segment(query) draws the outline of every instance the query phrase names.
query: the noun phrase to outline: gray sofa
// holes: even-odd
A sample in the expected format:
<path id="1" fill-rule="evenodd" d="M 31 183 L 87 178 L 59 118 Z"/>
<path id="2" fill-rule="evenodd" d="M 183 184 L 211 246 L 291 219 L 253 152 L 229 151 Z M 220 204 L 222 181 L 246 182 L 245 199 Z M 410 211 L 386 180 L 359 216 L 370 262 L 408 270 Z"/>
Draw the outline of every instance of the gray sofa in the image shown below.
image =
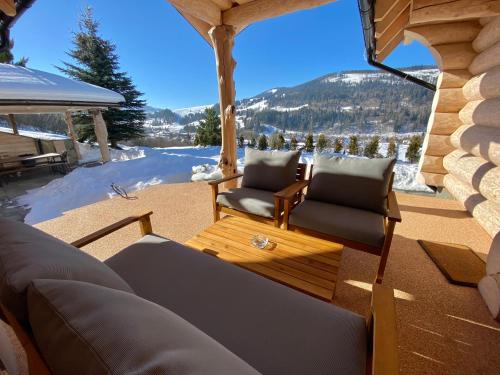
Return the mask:
<path id="1" fill-rule="evenodd" d="M 148 219 L 139 216 L 130 218 L 76 242 L 81 246 L 135 221 L 143 223 L 143 238 L 102 263 L 74 247 L 26 225 L 0 218 L 0 295 L 3 309 L 13 327 L 25 327 L 20 334 L 31 338 L 34 350 L 26 349 L 34 364 L 31 373 L 42 373 L 39 367 L 46 365 L 51 373 L 125 374 L 129 373 L 188 374 L 364 374 L 367 367 L 379 365 L 390 373 L 398 370 L 394 330 L 377 331 L 377 326 L 395 327 L 392 291 L 377 285 L 373 291 L 380 294 L 378 305 L 374 300 L 373 325 L 367 327 L 365 317 L 313 298 L 202 253 L 148 232 Z M 371 348 L 377 334 L 382 343 L 377 358 L 372 358 Z M 37 363 L 33 352 L 41 355 Z"/>

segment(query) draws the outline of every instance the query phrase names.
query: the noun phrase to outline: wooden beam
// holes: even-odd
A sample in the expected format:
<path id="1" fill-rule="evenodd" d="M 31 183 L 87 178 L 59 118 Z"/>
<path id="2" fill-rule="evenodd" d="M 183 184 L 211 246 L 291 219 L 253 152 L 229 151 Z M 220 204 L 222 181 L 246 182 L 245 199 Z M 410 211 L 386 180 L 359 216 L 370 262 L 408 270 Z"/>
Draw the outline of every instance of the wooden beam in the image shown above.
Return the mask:
<path id="1" fill-rule="evenodd" d="M 228 0 L 211 0 L 214 4 L 218 6 L 222 11 L 225 10 L 230 9 L 232 6 L 232 1 Z"/>
<path id="2" fill-rule="evenodd" d="M 179 12 L 194 29 L 212 46 L 212 42 L 208 34 L 208 33 L 212 26 L 205 22 L 195 17 L 184 13 L 180 11 Z"/>
<path id="3" fill-rule="evenodd" d="M 466 42 L 464 43 L 457 43 L 437 45 L 431 47 L 430 49 L 433 54 L 440 69 L 444 71 L 449 70 L 461 70 L 469 68 L 476 56 L 476 52 L 474 51 L 470 42 Z"/>
<path id="4" fill-rule="evenodd" d="M 8 123 L 9 121 L 11 128 L 12 126 L 13 133 L 14 135 L 18 135 L 19 134 L 17 126 L 17 123 L 14 114 L 8 114 Z"/>
<path id="5" fill-rule="evenodd" d="M 412 38 L 421 42 L 427 46 L 464 42 L 472 42 L 478 35 L 482 28 L 480 24 L 476 21 L 464 21 L 460 22 L 454 22 L 437 24 L 414 26 L 407 27 L 405 31 L 405 36 Z"/>
<path id="6" fill-rule="evenodd" d="M 470 79 L 472 75 L 468 70 L 464 69 L 457 70 L 450 70 L 444 71 L 439 75 L 437 83 L 437 89 L 454 88 L 460 88 L 464 86 Z"/>
<path id="7" fill-rule="evenodd" d="M 184 14 L 186 14 L 194 17 L 211 25 L 221 25 L 221 9 L 213 2 L 209 0 L 168 0 L 174 7 Z"/>
<path id="8" fill-rule="evenodd" d="M 79 144 L 76 138 L 76 135 L 74 129 L 71 112 L 65 112 L 65 121 L 67 125 L 68 133 L 69 136 L 72 141 L 76 153 L 77 159 L 77 160 L 81 160 L 81 153 L 79 148 Z"/>
<path id="9" fill-rule="evenodd" d="M 385 60 L 390 53 L 404 40 L 404 30 L 401 30 L 399 34 L 398 34 L 386 45 L 384 49 L 377 54 L 377 61 L 381 62 L 381 61 Z"/>
<path id="10" fill-rule="evenodd" d="M 413 10 L 411 15 L 410 24 L 414 25 L 417 24 L 455 21 L 500 15 L 500 2 L 497 0 L 453 0 L 433 2 L 428 0 L 413 0 Z"/>
<path id="11" fill-rule="evenodd" d="M 394 0 L 377 0 L 375 3 L 375 9 L 374 20 L 375 22 L 379 22 L 383 20 L 393 9 L 398 3 L 398 1 Z"/>
<path id="12" fill-rule="evenodd" d="M 224 177 L 229 177 L 237 174 L 236 135 L 235 117 L 236 113 L 235 102 L 235 95 L 236 97 L 233 75 L 236 64 L 232 56 L 235 32 L 233 27 L 228 25 L 220 25 L 212 28 L 209 33 L 214 49 L 216 62 L 219 93 L 220 111 L 221 115 L 222 143 L 219 165 Z M 226 187 L 235 187 L 236 180 L 232 180 L 226 184 Z"/>
<path id="13" fill-rule="evenodd" d="M 391 10 L 387 15 L 387 16 L 380 21 L 375 23 L 375 35 L 378 39 L 385 31 L 406 9 L 411 4 L 411 0 L 400 0 Z"/>
<path id="14" fill-rule="evenodd" d="M 407 25 L 409 21 L 410 15 L 410 9 L 411 8 L 407 7 L 404 12 L 400 14 L 397 18 L 382 35 L 378 38 L 376 42 L 377 48 L 377 53 L 380 53 L 394 38 L 400 34 Z"/>
<path id="15" fill-rule="evenodd" d="M 256 0 L 234 7 L 223 12 L 222 17 L 223 24 L 235 26 L 236 28 L 241 29 L 255 22 L 283 15 L 302 10 L 313 8 L 334 2 L 336 0 Z"/>
<path id="16" fill-rule="evenodd" d="M 14 17 L 16 14 L 17 13 L 16 8 L 14 1 L 15 0 L 0 0 L 0 11 L 1 11 L 7 15 L 7 16 Z"/>
<path id="17" fill-rule="evenodd" d="M 100 110 L 95 110 L 91 112 L 93 118 L 95 134 L 98 142 L 102 158 L 102 162 L 105 163 L 110 161 L 110 155 L 108 145 L 108 134 L 106 125 Z"/>
<path id="18" fill-rule="evenodd" d="M 492 21 L 485 25 L 473 43 L 473 47 L 477 52 L 481 52 L 491 47 L 498 42 L 500 42 L 500 16 L 491 19 Z"/>

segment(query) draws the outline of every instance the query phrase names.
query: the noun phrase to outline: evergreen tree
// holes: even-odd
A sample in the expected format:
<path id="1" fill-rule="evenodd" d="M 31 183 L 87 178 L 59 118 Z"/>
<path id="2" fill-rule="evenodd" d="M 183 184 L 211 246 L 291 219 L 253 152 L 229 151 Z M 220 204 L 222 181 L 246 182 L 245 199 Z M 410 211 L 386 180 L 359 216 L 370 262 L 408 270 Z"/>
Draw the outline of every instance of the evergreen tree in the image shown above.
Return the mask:
<path id="1" fill-rule="evenodd" d="M 339 137 L 338 136 L 335 140 L 334 145 L 334 152 L 337 153 L 341 153 L 343 148 L 343 142 L 341 138 Z"/>
<path id="2" fill-rule="evenodd" d="M 282 134 L 281 133 L 275 132 L 272 136 L 270 140 L 270 148 L 273 149 L 279 150 L 283 149 L 285 142 L 285 140 Z"/>
<path id="3" fill-rule="evenodd" d="M 348 147 L 348 151 L 350 155 L 358 155 L 359 151 L 359 147 L 358 138 L 356 135 L 351 135 L 353 136 L 350 136 Z"/>
<path id="4" fill-rule="evenodd" d="M 238 147 L 240 148 L 244 148 L 244 137 L 245 136 L 241 135 L 240 136 L 238 139 Z"/>
<path id="5" fill-rule="evenodd" d="M 220 118 L 216 112 L 213 108 L 206 108 L 204 114 L 204 119 L 200 120 L 199 125 L 196 130 L 197 145 L 203 146 L 214 145 L 221 145 L 222 138 L 221 137 L 221 129 Z"/>
<path id="6" fill-rule="evenodd" d="M 387 153 L 386 157 L 391 158 L 396 157 L 397 149 L 396 141 L 394 137 L 392 137 L 389 142 Z"/>
<path id="7" fill-rule="evenodd" d="M 111 108 L 103 112 L 103 117 L 107 125 L 109 139 L 112 147 L 116 147 L 118 141 L 142 136 L 144 132 L 143 125 L 146 116 L 144 111 L 145 101 L 141 99 L 142 93 L 137 90 L 130 77 L 124 72 L 120 71 L 119 58 L 115 51 L 116 47 L 112 42 L 104 39 L 98 34 L 99 25 L 93 18 L 91 8 L 88 9 L 83 13 L 79 22 L 79 31 L 74 33 L 73 42 L 74 48 L 67 53 L 75 63 L 63 62 L 64 67 L 57 67 L 60 71 L 72 78 L 109 89 L 124 95 L 125 101 L 121 108 Z M 94 128 L 88 116 L 79 116 L 75 122 L 82 125 L 79 130 L 79 140 L 95 140 Z"/>
<path id="8" fill-rule="evenodd" d="M 268 142 L 267 138 L 263 133 L 259 138 L 258 145 L 258 149 L 261 150 L 266 150 L 268 147 Z"/>
<path id="9" fill-rule="evenodd" d="M 14 62 L 14 56 L 11 50 L 14 46 L 14 42 L 11 38 L 9 41 L 9 48 L 1 52 L 0 53 L 0 63 L 2 63 L 14 65 L 23 67 L 27 67 L 26 66 L 29 60 L 27 57 L 21 57 L 18 61 Z"/>
<path id="10" fill-rule="evenodd" d="M 281 147 L 277 149 L 281 150 L 284 146 L 285 148 L 286 143 L 283 133 L 280 133 L 278 137 L 279 137 L 279 144 Z"/>
<path id="11" fill-rule="evenodd" d="M 297 143 L 298 143 L 295 135 L 292 135 L 290 142 L 290 150 L 295 151 L 297 148 Z"/>
<path id="12" fill-rule="evenodd" d="M 310 133 L 309 133 L 306 138 L 305 145 L 305 151 L 308 152 L 313 152 L 314 150 L 314 144 L 313 135 Z"/>
<path id="13" fill-rule="evenodd" d="M 423 143 L 422 137 L 418 135 L 414 135 L 410 140 L 410 143 L 406 152 L 406 157 L 410 163 L 417 163 L 420 157 L 420 152 L 422 145 L 422 141 Z"/>
<path id="14" fill-rule="evenodd" d="M 364 156 L 369 158 L 373 158 L 377 156 L 378 152 L 379 144 L 380 139 L 379 136 L 374 136 L 366 146 L 364 152 Z"/>
<path id="15" fill-rule="evenodd" d="M 317 141 L 316 148 L 318 152 L 323 152 L 326 147 L 327 149 L 328 143 L 327 139 L 324 134 L 320 134 Z"/>

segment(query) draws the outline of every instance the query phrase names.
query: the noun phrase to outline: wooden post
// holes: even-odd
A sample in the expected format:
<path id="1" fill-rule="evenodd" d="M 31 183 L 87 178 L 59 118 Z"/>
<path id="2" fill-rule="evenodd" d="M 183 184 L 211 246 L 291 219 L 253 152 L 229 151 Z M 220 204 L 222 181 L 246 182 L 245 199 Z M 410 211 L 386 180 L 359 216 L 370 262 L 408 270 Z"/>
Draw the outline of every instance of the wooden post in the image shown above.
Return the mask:
<path id="1" fill-rule="evenodd" d="M 76 137 L 72 120 L 71 112 L 65 112 L 65 119 L 67 126 L 68 134 L 70 138 L 71 139 L 76 153 L 77 159 L 77 160 L 81 160 L 81 155 L 79 147 L 79 144 L 76 138 Z"/>
<path id="2" fill-rule="evenodd" d="M 236 140 L 235 117 L 235 88 L 233 76 L 234 69 L 236 64 L 232 56 L 232 51 L 234 44 L 235 31 L 233 27 L 228 25 L 215 26 L 208 31 L 214 48 L 216 62 L 220 104 L 222 135 L 222 145 L 219 166 L 222 171 L 223 177 L 229 177 L 237 173 Z M 236 186 L 236 180 L 232 180 L 225 185 L 227 188 Z"/>
<path id="3" fill-rule="evenodd" d="M 8 120 L 12 128 L 14 136 L 19 134 L 17 126 L 17 123 L 14 115 L 13 114 L 9 114 L 8 116 Z"/>
<path id="4" fill-rule="evenodd" d="M 100 110 L 93 110 L 91 112 L 93 119 L 97 141 L 99 145 L 103 162 L 105 163 L 110 161 L 110 155 L 108 145 L 108 134 L 105 122 L 103 118 Z"/>

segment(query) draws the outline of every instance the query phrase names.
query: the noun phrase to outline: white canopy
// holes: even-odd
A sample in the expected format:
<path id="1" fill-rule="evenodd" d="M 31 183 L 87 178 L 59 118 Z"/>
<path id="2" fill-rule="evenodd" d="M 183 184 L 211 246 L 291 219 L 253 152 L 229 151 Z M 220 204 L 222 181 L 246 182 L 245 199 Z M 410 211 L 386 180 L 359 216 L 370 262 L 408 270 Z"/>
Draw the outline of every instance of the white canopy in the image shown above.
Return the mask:
<path id="1" fill-rule="evenodd" d="M 78 111 L 92 109 L 100 109 L 115 106 L 126 100 L 123 96 L 113 91 L 97 86 L 41 71 L 7 64 L 0 64 L 0 113 L 6 114 L 19 113 L 32 113 L 55 112 Z"/>

